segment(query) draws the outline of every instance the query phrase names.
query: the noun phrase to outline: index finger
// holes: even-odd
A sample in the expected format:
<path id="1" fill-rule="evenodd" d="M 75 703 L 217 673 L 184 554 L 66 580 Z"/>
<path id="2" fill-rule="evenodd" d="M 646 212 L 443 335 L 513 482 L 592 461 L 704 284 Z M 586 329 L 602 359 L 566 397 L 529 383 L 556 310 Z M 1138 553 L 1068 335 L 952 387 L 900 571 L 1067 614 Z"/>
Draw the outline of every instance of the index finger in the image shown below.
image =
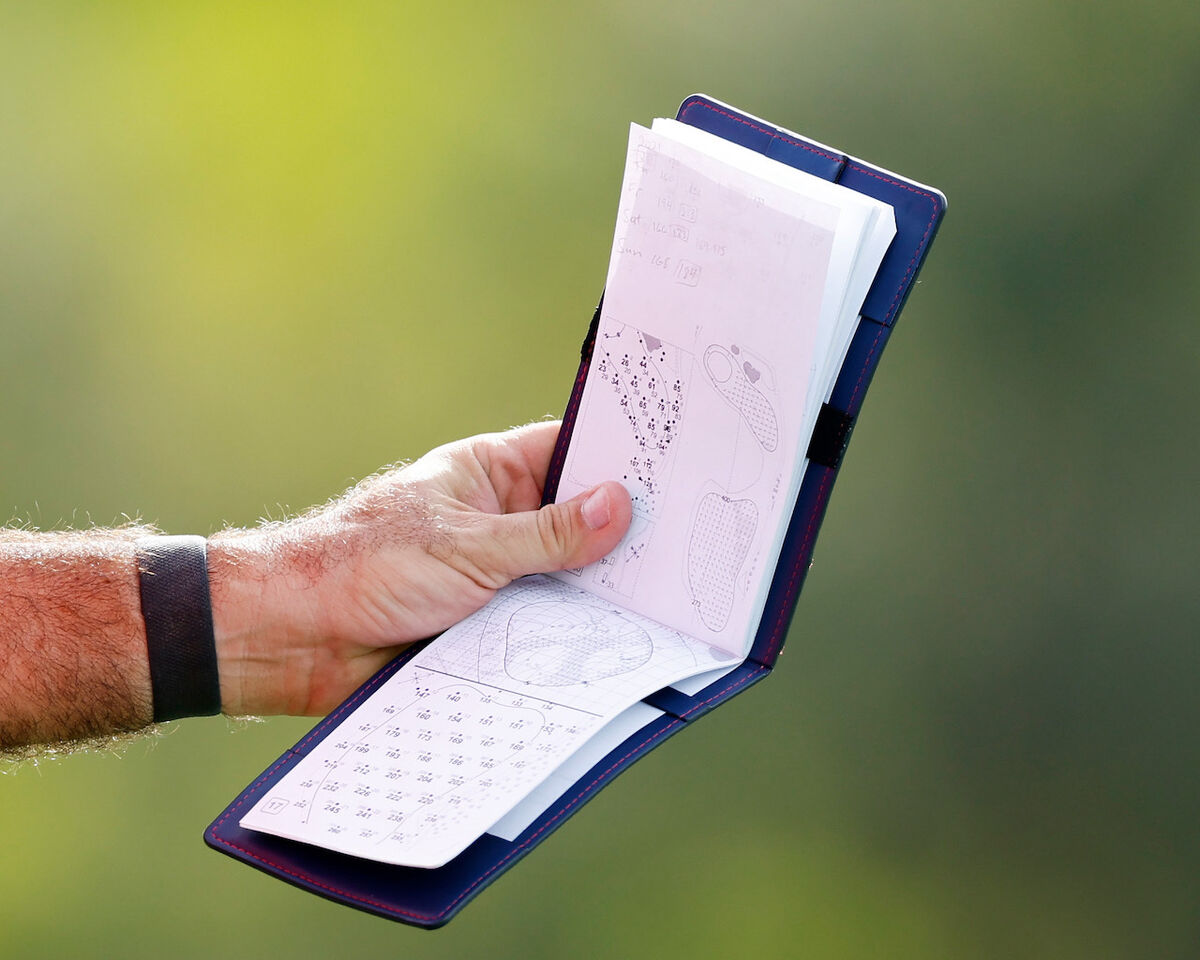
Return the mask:
<path id="1" fill-rule="evenodd" d="M 487 436 L 485 446 L 486 454 L 479 457 L 496 493 L 501 508 L 505 513 L 536 509 L 540 506 L 550 462 L 561 427 L 561 421 L 542 421 Z"/>

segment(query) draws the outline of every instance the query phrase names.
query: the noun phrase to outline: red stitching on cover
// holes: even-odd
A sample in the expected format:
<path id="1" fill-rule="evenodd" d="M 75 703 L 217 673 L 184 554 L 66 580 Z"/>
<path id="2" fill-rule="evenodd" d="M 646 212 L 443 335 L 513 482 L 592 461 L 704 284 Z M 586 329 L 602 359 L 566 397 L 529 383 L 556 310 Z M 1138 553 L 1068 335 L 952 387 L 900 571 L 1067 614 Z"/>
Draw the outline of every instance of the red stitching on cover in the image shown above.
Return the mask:
<path id="1" fill-rule="evenodd" d="M 877 351 L 879 342 L 887 328 L 881 325 L 878 330 L 872 344 L 871 348 L 860 372 L 859 378 L 847 404 L 848 409 L 847 413 L 853 413 L 853 406 L 866 377 L 871 368 L 871 362 L 874 356 Z"/>
<path id="2" fill-rule="evenodd" d="M 581 362 L 572 392 L 572 398 L 574 402 L 569 402 L 569 408 L 564 419 L 564 424 L 563 428 L 569 435 L 573 428 L 581 403 L 581 392 L 578 398 L 574 397 L 575 392 L 581 389 L 586 380 L 587 375 L 590 369 L 590 358 Z M 565 458 L 565 445 L 563 454 Z"/>
<path id="3" fill-rule="evenodd" d="M 806 563 L 802 562 L 795 565 L 785 595 L 785 599 L 772 632 L 769 647 L 764 657 L 769 661 L 779 646 L 783 633 L 783 623 L 792 606 L 790 599 L 794 594 L 798 578 L 807 567 Z M 827 471 L 818 490 L 817 502 L 805 533 L 805 538 L 799 552 L 801 559 L 805 556 L 811 544 L 817 519 L 821 514 L 821 502 L 836 471 Z M 871 368 L 871 363 L 878 349 L 879 343 L 887 328 L 880 324 L 853 391 L 847 405 L 849 413 L 853 411 L 855 401 Z"/>
<path id="4" fill-rule="evenodd" d="M 730 112 L 703 101 L 691 101 L 684 110 L 684 114 L 694 107 L 699 107 L 710 110 L 729 119 L 770 135 L 772 139 L 778 139 L 789 143 L 830 160 L 834 160 L 840 163 L 846 158 L 842 156 L 824 151 L 804 141 L 790 137 L 772 128 L 762 126 L 745 117 Z"/>
<path id="5" fill-rule="evenodd" d="M 701 107 L 779 139 L 803 148 L 828 159 L 847 160 L 850 167 L 859 172 L 928 199 L 931 205 L 930 219 L 884 318 L 886 323 L 892 319 L 904 290 L 926 245 L 937 217 L 938 203 L 934 194 L 905 182 L 879 173 L 849 159 L 822 151 L 802 141 L 791 138 L 775 130 L 719 108 L 704 101 L 690 101 L 684 109 L 683 114 L 695 107 Z"/>
<path id="6" fill-rule="evenodd" d="M 765 656 L 768 662 L 775 654 L 783 633 L 783 623 L 792 609 L 797 583 L 807 566 L 803 559 L 807 553 L 813 534 L 817 519 L 821 514 L 821 503 L 825 495 L 826 489 L 834 471 L 826 470 L 817 495 L 817 499 L 799 554 L 801 562 L 794 564 L 792 573 L 785 595 L 785 601 L 781 606 L 771 637 L 771 641 Z"/>
<path id="7" fill-rule="evenodd" d="M 894 315 L 901 297 L 915 269 L 916 264 L 925 248 L 930 234 L 937 218 L 938 204 L 933 194 L 904 182 L 883 175 L 856 163 L 851 163 L 850 166 L 857 171 L 921 196 L 929 200 L 931 205 L 931 215 L 922 237 L 917 246 L 885 316 L 885 322 L 890 321 Z"/>
<path id="8" fill-rule="evenodd" d="M 314 879 L 306 874 L 295 871 L 222 838 L 216 837 L 219 843 L 238 851 L 252 859 L 269 865 L 280 872 L 293 877 L 305 883 L 371 906 L 377 907 L 390 913 L 397 913 L 414 918 L 428 920 L 437 918 L 439 914 L 427 914 L 406 910 L 348 892 Z"/>
<path id="9" fill-rule="evenodd" d="M 577 395 L 586 379 L 590 366 L 590 357 L 581 362 L 564 417 L 559 439 L 556 443 L 547 472 L 547 484 L 550 477 L 554 477 L 555 489 L 561 480 L 561 473 L 574 424 L 581 404 L 581 392 Z"/>
<path id="10" fill-rule="evenodd" d="M 756 664 L 757 669 L 751 674 L 744 675 L 737 680 L 733 681 L 723 689 L 679 715 L 681 719 L 685 719 L 690 715 L 713 701 L 720 698 L 736 686 L 743 684 L 759 673 L 768 669 L 765 665 Z"/>

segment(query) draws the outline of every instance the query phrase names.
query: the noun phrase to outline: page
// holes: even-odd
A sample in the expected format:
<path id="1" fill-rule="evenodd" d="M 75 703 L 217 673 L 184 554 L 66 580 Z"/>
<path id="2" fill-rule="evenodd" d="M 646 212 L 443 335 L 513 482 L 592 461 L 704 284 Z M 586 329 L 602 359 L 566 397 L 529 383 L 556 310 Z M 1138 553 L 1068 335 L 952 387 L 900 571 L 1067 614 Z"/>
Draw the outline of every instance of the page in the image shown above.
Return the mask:
<path id="1" fill-rule="evenodd" d="M 610 721 L 579 749 L 558 766 L 548 778 L 502 818 L 490 827 L 486 833 L 512 842 L 568 791 L 578 787 L 580 779 L 609 753 L 642 728 L 663 716 L 665 712 L 638 701 Z"/>
<path id="2" fill-rule="evenodd" d="M 632 127 L 613 249 L 591 367 L 557 495 L 563 501 L 613 476 L 626 484 L 634 500 L 634 524 L 618 549 L 594 565 L 555 576 L 743 657 L 758 622 L 795 494 L 824 384 L 813 384 L 838 336 L 864 237 L 870 235 L 880 205 L 702 132 L 695 138 L 667 122 L 664 133 Z M 705 138 L 754 156 L 754 163 L 737 167 L 701 151 Z"/>
<path id="3" fill-rule="evenodd" d="M 729 663 L 730 655 L 552 578 L 535 575 L 505 587 L 488 606 L 446 632 L 389 679 L 261 798 L 239 823 L 245 827 L 384 862 L 430 868 L 445 864 L 505 815 L 593 735 L 643 697 L 682 678 Z"/>
<path id="4" fill-rule="evenodd" d="M 833 240 L 823 300 L 815 334 L 809 383 L 797 429 L 805 451 L 822 404 L 829 399 L 860 318 L 858 314 L 896 232 L 894 211 L 888 204 L 787 166 L 748 148 L 674 119 L 655 119 L 653 131 L 786 189 L 831 204 L 842 211 Z M 762 576 L 755 599 L 749 604 L 750 631 L 759 623 L 770 586 L 769 578 Z M 790 504 L 796 501 L 808 463 L 803 459 L 793 469 L 784 499 Z M 774 567 L 786 533 L 785 522 L 778 525 L 765 552 Z M 676 688 L 694 690 L 699 681 L 695 678 Z"/>

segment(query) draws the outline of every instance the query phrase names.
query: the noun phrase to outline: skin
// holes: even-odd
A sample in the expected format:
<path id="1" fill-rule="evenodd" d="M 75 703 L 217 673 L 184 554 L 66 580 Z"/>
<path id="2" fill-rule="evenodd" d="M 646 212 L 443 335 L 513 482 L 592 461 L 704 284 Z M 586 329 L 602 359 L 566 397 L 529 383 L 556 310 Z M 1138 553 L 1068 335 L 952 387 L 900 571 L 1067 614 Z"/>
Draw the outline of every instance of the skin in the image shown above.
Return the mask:
<path id="1" fill-rule="evenodd" d="M 519 576 L 588 564 L 611 552 L 629 527 L 631 504 L 621 484 L 608 481 L 572 500 L 538 509 L 559 423 L 538 423 L 503 433 L 483 435 L 440 447 L 408 466 L 373 476 L 323 507 L 295 519 L 251 529 L 223 531 L 209 539 L 208 560 L 223 713 L 324 715 L 408 643 L 436 634 L 485 604 L 497 590 Z M 0 749 L 98 736 L 145 727 L 153 715 L 135 562 L 135 542 L 150 531 L 143 527 L 50 534 L 0 530 Z"/>

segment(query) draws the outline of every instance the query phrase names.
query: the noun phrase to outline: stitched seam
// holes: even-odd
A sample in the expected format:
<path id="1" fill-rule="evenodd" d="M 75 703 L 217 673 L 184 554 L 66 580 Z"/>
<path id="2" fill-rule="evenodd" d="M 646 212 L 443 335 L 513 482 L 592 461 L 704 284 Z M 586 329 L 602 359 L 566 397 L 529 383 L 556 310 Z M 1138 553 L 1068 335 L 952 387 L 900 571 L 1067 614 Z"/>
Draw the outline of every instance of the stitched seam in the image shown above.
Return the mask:
<path id="1" fill-rule="evenodd" d="M 694 107 L 704 108 L 777 139 L 800 147 L 824 158 L 840 162 L 849 161 L 847 165 L 854 170 L 927 199 L 931 205 L 931 215 L 925 230 L 889 307 L 885 320 L 890 322 L 894 315 L 900 299 L 915 269 L 916 264 L 925 248 L 937 217 L 938 206 L 935 195 L 905 182 L 879 173 L 844 157 L 823 151 L 805 142 L 785 135 L 776 130 L 720 108 L 704 101 L 692 101 L 683 109 L 683 117 Z"/>
<path id="2" fill-rule="evenodd" d="M 872 343 L 871 348 L 860 372 L 859 378 L 847 404 L 848 409 L 847 413 L 852 413 L 852 409 L 866 378 L 867 374 L 871 369 L 871 363 L 878 349 L 879 342 L 887 328 L 881 325 Z"/>
<path id="3" fill-rule="evenodd" d="M 794 596 L 797 580 L 808 564 L 801 562 L 794 566 L 785 597 L 775 624 L 765 659 L 769 661 L 779 646 L 783 632 L 784 621 L 794 604 L 790 601 Z M 805 533 L 805 538 L 800 549 L 800 557 L 803 558 L 809 549 L 814 536 L 817 519 L 822 513 L 821 506 L 830 483 L 837 471 L 828 470 L 822 480 L 814 510 Z M 853 414 L 854 404 L 860 393 L 886 327 L 880 325 L 847 405 L 847 412 Z"/>
<path id="4" fill-rule="evenodd" d="M 317 880 L 306 874 L 295 871 L 218 836 L 217 841 L 223 845 L 238 851 L 253 860 L 268 865 L 279 872 L 295 878 L 309 885 L 320 888 L 358 902 L 379 908 L 389 913 L 395 913 L 418 919 L 427 920 L 437 919 L 440 914 L 426 914 L 407 910 L 345 891 Z"/>
<path id="5" fill-rule="evenodd" d="M 756 668 L 754 672 L 743 676 L 732 682 L 718 692 L 679 715 L 681 719 L 685 719 L 691 714 L 702 708 L 708 704 L 722 697 L 735 687 L 743 684 L 769 668 L 756 663 Z"/>
<path id="6" fill-rule="evenodd" d="M 929 200 L 931 207 L 930 218 L 889 307 L 885 320 L 890 322 L 894 316 L 902 295 L 908 284 L 922 253 L 925 249 L 937 217 L 938 205 L 933 194 L 915 187 L 902 181 L 885 176 L 858 164 L 850 163 L 850 167 L 858 172 L 901 188 Z"/>
<path id="7" fill-rule="evenodd" d="M 794 605 L 793 601 L 798 580 L 807 566 L 803 559 L 807 552 L 812 538 L 817 519 L 821 514 L 821 505 L 832 471 L 827 470 L 817 494 L 817 500 L 800 551 L 801 562 L 794 564 L 792 573 L 772 634 L 771 639 L 765 658 L 768 662 L 774 656 L 783 633 L 784 622 Z"/>
<path id="8" fill-rule="evenodd" d="M 547 477 L 554 476 L 555 492 L 561 480 L 561 473 L 574 424 L 577 417 L 582 398 L 581 389 L 590 368 L 590 358 L 581 362 L 572 391 L 572 395 L 563 419 L 563 425 L 560 431 L 560 437 L 567 437 L 566 443 L 557 444 L 548 467 Z M 578 398 L 574 395 L 580 390 Z"/>
<path id="9" fill-rule="evenodd" d="M 564 426 L 569 432 L 573 431 L 574 423 L 577 418 L 582 399 L 582 392 L 580 394 L 569 413 L 565 421 Z M 574 389 L 578 389 L 582 391 L 582 387 L 586 380 L 590 367 L 590 358 L 587 362 L 582 363 L 578 372 Z M 566 449 L 564 444 L 563 458 L 565 458 Z"/>
<path id="10" fill-rule="evenodd" d="M 694 107 L 700 107 L 709 110 L 736 122 L 750 127 L 760 132 L 768 134 L 771 138 L 783 141 L 796 146 L 827 159 L 836 161 L 840 163 L 846 159 L 842 156 L 823 151 L 804 141 L 790 137 L 772 128 L 763 126 L 747 118 L 730 112 L 703 101 L 692 101 L 683 111 L 684 115 Z"/>

